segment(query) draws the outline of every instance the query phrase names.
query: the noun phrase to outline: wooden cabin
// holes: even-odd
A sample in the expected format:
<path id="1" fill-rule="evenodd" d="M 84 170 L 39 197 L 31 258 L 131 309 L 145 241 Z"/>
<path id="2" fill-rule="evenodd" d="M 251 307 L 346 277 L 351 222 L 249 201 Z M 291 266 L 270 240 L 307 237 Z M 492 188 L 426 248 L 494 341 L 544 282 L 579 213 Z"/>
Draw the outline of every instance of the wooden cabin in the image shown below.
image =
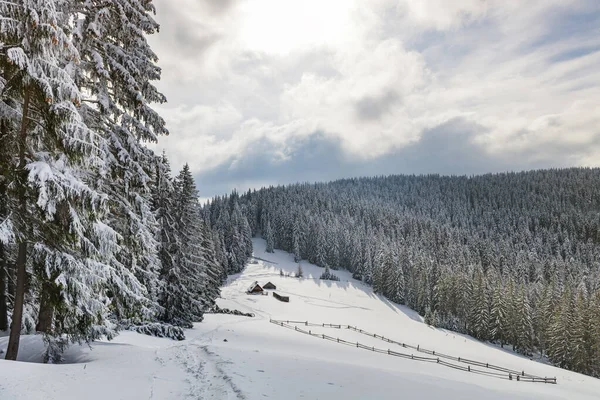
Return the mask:
<path id="1" fill-rule="evenodd" d="M 250 294 L 262 294 L 264 291 L 262 287 L 256 281 L 248 288 L 247 293 Z"/>
<path id="2" fill-rule="evenodd" d="M 282 296 L 274 292 L 273 293 L 273 297 L 274 297 L 279 300 L 283 302 L 289 302 L 289 296 Z"/>
<path id="3" fill-rule="evenodd" d="M 269 282 L 262 286 L 264 287 L 261 288 L 266 289 L 274 289 L 272 290 L 276 289 L 276 287 L 273 283 Z"/>

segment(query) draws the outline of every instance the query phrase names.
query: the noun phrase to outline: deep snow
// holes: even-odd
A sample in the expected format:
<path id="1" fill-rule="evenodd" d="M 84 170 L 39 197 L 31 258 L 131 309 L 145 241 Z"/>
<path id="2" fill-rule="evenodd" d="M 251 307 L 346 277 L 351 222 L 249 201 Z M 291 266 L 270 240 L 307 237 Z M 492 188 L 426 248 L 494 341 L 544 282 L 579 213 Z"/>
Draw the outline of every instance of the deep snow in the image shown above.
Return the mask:
<path id="1" fill-rule="evenodd" d="M 67 364 L 50 365 L 0 360 L 0 399 L 185 399 L 395 399 L 399 398 L 438 399 L 599 399 L 600 380 L 533 361 L 463 335 L 427 326 L 414 311 L 387 301 L 343 271 L 335 271 L 341 282 L 315 280 L 324 269 L 302 262 L 305 278 L 280 277 L 278 272 L 293 273 L 297 268 L 292 256 L 284 252 L 266 253 L 264 240 L 254 239 L 255 258 L 241 274 L 230 277 L 218 302 L 221 307 L 256 313 L 254 318 L 230 315 L 206 315 L 205 321 L 186 332 L 187 340 L 180 342 L 149 337 L 126 331 L 111 342 L 94 343 L 93 348 L 74 346 L 67 353 Z M 379 354 L 302 334 L 270 323 L 269 318 L 350 325 L 405 343 L 422 346 L 440 352 L 490 363 L 540 376 L 558 377 L 558 385 L 509 381 L 456 370 L 441 366 Z M 399 350 L 381 341 L 350 330 L 311 328 L 320 333 L 377 347 Z M 271 281 L 277 286 L 276 292 L 290 297 L 290 303 L 280 302 L 271 296 L 246 295 L 245 291 L 254 280 L 262 284 Z M 21 360 L 39 361 L 42 351 L 38 337 L 23 337 Z M 6 338 L 0 338 L 0 350 L 6 347 Z"/>

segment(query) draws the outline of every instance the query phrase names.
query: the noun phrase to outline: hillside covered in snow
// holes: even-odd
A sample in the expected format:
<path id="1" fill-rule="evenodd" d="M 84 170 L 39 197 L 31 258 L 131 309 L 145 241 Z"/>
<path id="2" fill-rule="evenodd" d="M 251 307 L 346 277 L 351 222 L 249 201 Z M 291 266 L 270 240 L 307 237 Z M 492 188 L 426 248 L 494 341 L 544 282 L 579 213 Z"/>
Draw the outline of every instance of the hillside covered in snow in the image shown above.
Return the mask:
<path id="1" fill-rule="evenodd" d="M 600 169 L 571 168 L 473 176 L 399 175 L 345 179 L 324 183 L 304 183 L 273 187 L 215 198 L 204 210 L 212 227 L 223 233 L 228 254 L 244 253 L 233 229 L 227 227 L 228 221 L 246 219 L 253 236 L 266 238 L 268 250 L 276 248 L 293 253 L 295 260 L 305 259 L 320 267 L 345 270 L 389 300 L 409 307 L 419 313 L 429 325 L 469 335 L 479 340 L 502 344 L 527 357 L 542 353 L 553 365 L 600 378 L 600 235 Z"/>
<path id="2" fill-rule="evenodd" d="M 73 346 L 65 354 L 65 365 L 39 364 L 43 348 L 38 337 L 23 337 L 20 355 L 21 362 L 0 361 L 0 399 L 7 399 L 169 399 L 395 399 L 399 397 L 427 399 L 596 399 L 600 389 L 600 380 L 537 362 L 463 335 L 426 325 L 415 312 L 373 293 L 371 288 L 353 279 L 349 272 L 335 271 L 341 281 L 317 280 L 324 270 L 306 262 L 300 262 L 305 277 L 298 279 L 293 277 L 298 267 L 291 254 L 279 251 L 265 253 L 266 243 L 261 239 L 254 239 L 254 257 L 241 274 L 230 276 L 218 302 L 221 307 L 254 313 L 255 317 L 218 314 L 207 314 L 205 320 L 186 332 L 187 339 L 180 342 L 124 332 L 111 342 L 96 342 L 92 348 Z M 452 368 L 443 365 L 383 354 L 301 333 L 270 322 L 272 320 L 307 321 L 312 323 L 350 325 L 409 346 L 416 346 L 463 359 L 474 360 L 541 377 L 556 377 L 558 384 L 533 383 L 494 375 L 484 375 Z M 351 330 L 295 324 L 299 329 L 394 352 L 414 354 L 415 358 L 427 354 Z M 262 285 L 270 281 L 277 287 L 266 295 L 248 295 L 245 290 L 256 281 Z M 273 297 L 272 291 L 289 298 L 289 302 L 282 302 Z M 0 338 L 0 349 L 5 349 L 8 340 Z"/>

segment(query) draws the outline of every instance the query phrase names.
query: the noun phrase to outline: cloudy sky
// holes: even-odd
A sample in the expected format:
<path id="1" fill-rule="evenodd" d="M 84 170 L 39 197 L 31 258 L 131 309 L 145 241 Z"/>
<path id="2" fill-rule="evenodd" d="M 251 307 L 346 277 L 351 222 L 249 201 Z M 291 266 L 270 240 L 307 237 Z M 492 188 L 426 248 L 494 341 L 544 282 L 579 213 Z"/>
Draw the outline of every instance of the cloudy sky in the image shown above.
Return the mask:
<path id="1" fill-rule="evenodd" d="M 600 166 L 600 1 L 590 0 L 154 0 L 161 32 L 149 39 L 159 57 L 164 76 L 158 85 L 170 102 L 158 108 L 169 124 L 171 135 L 160 140 L 156 149 L 167 151 L 175 170 L 188 161 L 195 175 L 202 197 L 274 184 L 335 179 L 343 177 L 399 173 L 467 174 L 561 166 Z"/>

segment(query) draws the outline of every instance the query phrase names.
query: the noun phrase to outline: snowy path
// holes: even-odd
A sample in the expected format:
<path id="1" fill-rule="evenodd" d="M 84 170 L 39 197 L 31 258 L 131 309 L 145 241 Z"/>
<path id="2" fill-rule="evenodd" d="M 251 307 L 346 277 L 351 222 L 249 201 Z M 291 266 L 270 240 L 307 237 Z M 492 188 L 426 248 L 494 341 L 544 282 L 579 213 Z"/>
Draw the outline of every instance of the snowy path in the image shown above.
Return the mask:
<path id="1" fill-rule="evenodd" d="M 169 349 L 173 349 L 175 363 L 183 367 L 188 376 L 186 382 L 188 385 L 187 392 L 187 398 L 200 400 L 205 399 L 245 399 L 238 388 L 233 383 L 230 377 L 222 370 L 220 366 L 223 362 L 215 358 L 215 354 L 209 351 L 207 346 L 193 343 L 187 343 L 180 346 L 176 346 Z"/>
<path id="2" fill-rule="evenodd" d="M 341 282 L 317 280 L 323 269 L 302 262 L 306 278 L 300 279 L 279 276 L 279 271 L 292 272 L 298 268 L 291 255 L 279 251 L 266 255 L 264 241 L 255 239 L 256 264 L 250 263 L 243 273 L 230 277 L 218 302 L 221 307 L 256 313 L 255 317 L 215 314 L 206 315 L 204 322 L 187 331 L 185 341 L 177 342 L 124 332 L 110 343 L 95 343 L 93 349 L 74 346 L 67 352 L 67 360 L 72 364 L 56 365 L 0 361 L 0 400 L 60 400 L 83 399 L 89 400 L 236 399 L 342 399 L 346 400 L 414 398 L 423 399 L 540 399 L 597 400 L 600 392 L 600 380 L 548 366 L 456 333 L 428 327 L 414 311 L 381 298 L 360 282 L 354 281 L 348 273 L 336 270 Z M 367 351 L 298 333 L 270 323 L 270 319 L 306 321 L 347 324 L 406 343 L 449 354 L 481 361 L 540 376 L 558 377 L 558 385 L 509 381 L 442 367 L 433 363 L 422 363 Z M 290 296 L 290 303 L 284 303 L 270 296 L 250 296 L 245 294 L 246 288 L 257 279 L 261 285 L 271 280 L 277 287 L 276 292 Z M 348 330 L 329 334 L 351 341 L 359 341 L 366 345 L 381 346 L 381 340 Z M 41 356 L 40 338 L 25 337 L 27 349 L 20 354 L 23 360 L 34 361 Z M 0 348 L 6 347 L 6 338 L 0 338 Z"/>

